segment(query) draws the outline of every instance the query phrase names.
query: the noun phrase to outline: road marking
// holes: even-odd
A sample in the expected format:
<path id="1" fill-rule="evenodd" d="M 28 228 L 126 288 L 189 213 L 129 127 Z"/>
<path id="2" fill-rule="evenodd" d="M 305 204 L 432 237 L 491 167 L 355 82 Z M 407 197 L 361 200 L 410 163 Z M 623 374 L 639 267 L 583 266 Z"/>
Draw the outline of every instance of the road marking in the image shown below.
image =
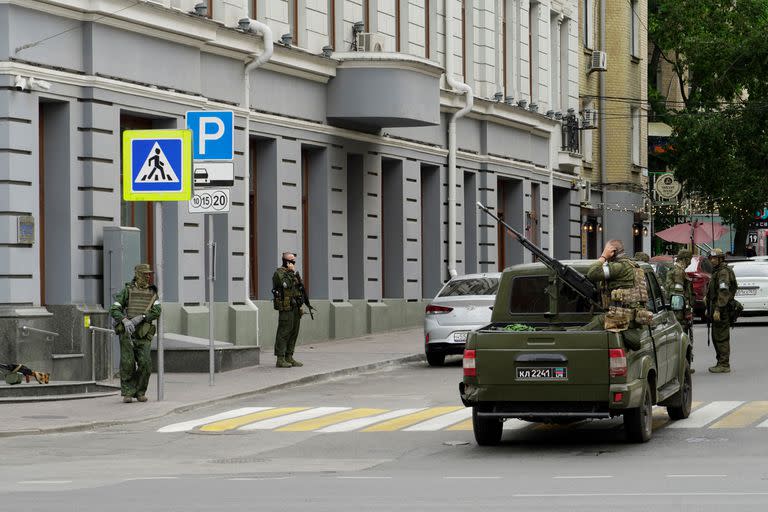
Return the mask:
<path id="1" fill-rule="evenodd" d="M 570 475 L 572 476 L 566 475 L 560 476 L 554 476 L 553 479 L 609 479 L 614 477 L 611 475 Z"/>
<path id="2" fill-rule="evenodd" d="M 440 430 L 455 424 L 471 416 L 472 412 L 472 408 L 465 408 L 425 421 L 404 429 L 404 431 L 433 431 Z"/>
<path id="3" fill-rule="evenodd" d="M 584 497 L 588 498 L 601 497 L 645 497 L 649 496 L 656 497 L 687 497 L 710 496 L 734 497 L 741 496 L 768 496 L 768 492 L 731 492 L 726 491 L 722 492 L 671 492 L 663 493 L 655 492 L 611 493 L 562 493 L 540 494 L 513 494 L 512 497 L 519 498 L 575 498 Z"/>
<path id="4" fill-rule="evenodd" d="M 377 415 L 388 411 L 386 409 L 359 408 L 345 411 L 315 419 L 299 422 L 277 429 L 279 431 L 313 431 L 344 421 Z"/>
<path id="5" fill-rule="evenodd" d="M 653 420 L 652 426 L 653 430 L 657 430 L 667 425 L 672 421 L 668 414 L 666 407 L 660 406 L 654 406 L 653 411 Z M 692 401 L 691 408 L 691 412 L 695 411 L 700 408 L 704 403 L 700 401 Z"/>
<path id="6" fill-rule="evenodd" d="M 444 479 L 451 480 L 492 480 L 501 479 L 501 476 L 445 476 Z"/>
<path id="7" fill-rule="evenodd" d="M 174 480 L 179 478 L 175 476 L 155 476 L 153 477 L 138 477 L 125 479 L 124 481 L 135 481 L 156 480 Z"/>
<path id="8" fill-rule="evenodd" d="M 692 412 L 689 418 L 672 422 L 666 428 L 699 428 L 704 427 L 744 403 L 743 401 L 715 401 Z"/>
<path id="9" fill-rule="evenodd" d="M 716 423 L 710 426 L 710 428 L 741 428 L 749 426 L 768 415 L 768 401 L 754 401 L 745 404 L 732 413 Z"/>
<path id="10" fill-rule="evenodd" d="M 710 475 L 704 474 L 669 474 L 665 476 L 668 478 L 710 478 L 714 477 L 721 478 L 728 477 L 724 474 L 708 474 Z"/>
<path id="11" fill-rule="evenodd" d="M 34 485 L 41 484 L 45 485 L 50 484 L 67 484 L 73 482 L 70 480 L 31 480 L 27 481 L 20 481 L 16 483 L 23 485 Z"/>
<path id="12" fill-rule="evenodd" d="M 420 422 L 428 419 L 461 409 L 464 406 L 446 406 L 444 407 L 434 407 L 398 418 L 392 419 L 376 425 L 363 429 L 362 432 L 371 432 L 392 431 L 399 430 L 403 428 Z"/>
<path id="13" fill-rule="evenodd" d="M 260 481 L 265 480 L 263 481 L 274 480 L 282 480 L 294 478 L 291 476 L 283 476 L 279 477 L 246 477 L 230 478 L 226 480 L 233 481 Z"/>
<path id="14" fill-rule="evenodd" d="M 326 415 L 349 409 L 348 407 L 318 407 L 274 418 L 247 424 L 239 428 L 239 430 L 269 430 L 293 423 Z"/>
<path id="15" fill-rule="evenodd" d="M 504 431 L 513 430 L 517 430 L 526 428 L 532 425 L 531 423 L 523 420 L 515 419 L 508 419 L 504 422 L 503 429 Z M 444 430 L 451 431 L 472 431 L 473 429 L 472 419 L 470 418 Z"/>
<path id="16" fill-rule="evenodd" d="M 389 476 L 338 476 L 337 479 L 348 479 L 352 480 L 373 479 L 390 479 L 393 477 Z"/>
<path id="17" fill-rule="evenodd" d="M 424 410 L 424 408 L 411 408 L 392 411 L 379 415 L 371 417 L 351 420 L 327 427 L 319 430 L 319 432 L 329 433 L 354 431 L 373 424 L 400 417 L 420 411 Z"/>
<path id="18" fill-rule="evenodd" d="M 158 432 L 168 433 L 169 432 L 181 432 L 190 430 L 201 425 L 240 416 L 267 409 L 273 409 L 270 407 L 245 407 L 206 417 L 195 420 L 188 421 L 172 424 L 158 429 Z"/>
<path id="19" fill-rule="evenodd" d="M 308 409 L 305 407 L 286 407 L 284 408 L 273 408 L 240 416 L 230 419 L 219 421 L 202 426 L 199 431 L 212 432 L 217 432 L 235 429 L 246 424 L 269 418 L 283 415 Z"/>

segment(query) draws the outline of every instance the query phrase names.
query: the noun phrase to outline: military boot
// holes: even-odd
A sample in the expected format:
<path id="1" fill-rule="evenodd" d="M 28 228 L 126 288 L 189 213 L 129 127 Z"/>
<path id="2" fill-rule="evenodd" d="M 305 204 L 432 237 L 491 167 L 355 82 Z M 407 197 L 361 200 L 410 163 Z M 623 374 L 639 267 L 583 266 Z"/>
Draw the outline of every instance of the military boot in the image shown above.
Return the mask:
<path id="1" fill-rule="evenodd" d="M 138 402 L 147 402 L 148 400 L 148 398 L 144 395 L 143 394 L 141 395 L 136 396 Z"/>
<path id="2" fill-rule="evenodd" d="M 125 403 L 131 403 L 133 399 L 129 396 L 123 396 L 122 400 L 124 404 Z"/>
<path id="3" fill-rule="evenodd" d="M 718 364 L 714 366 L 709 368 L 709 372 L 714 373 L 730 373 L 730 366 L 722 365 L 723 364 Z"/>
<path id="4" fill-rule="evenodd" d="M 281 368 L 290 368 L 294 365 L 287 361 L 285 357 L 277 357 L 276 367 Z"/>
<path id="5" fill-rule="evenodd" d="M 295 360 L 292 356 L 293 355 L 289 355 L 284 359 L 294 367 L 302 367 L 303 365 L 304 364 L 299 361 Z"/>

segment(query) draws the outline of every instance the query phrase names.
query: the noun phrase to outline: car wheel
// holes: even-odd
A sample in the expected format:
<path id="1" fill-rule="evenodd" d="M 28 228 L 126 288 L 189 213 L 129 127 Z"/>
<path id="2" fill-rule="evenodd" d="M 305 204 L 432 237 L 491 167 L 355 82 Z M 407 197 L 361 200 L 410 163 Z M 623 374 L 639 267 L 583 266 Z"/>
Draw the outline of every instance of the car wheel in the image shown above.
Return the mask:
<path id="1" fill-rule="evenodd" d="M 652 435 L 652 400 L 650 388 L 650 383 L 646 381 L 642 404 L 640 407 L 627 410 L 624 414 L 624 424 L 627 440 L 631 442 L 643 443 L 649 441 Z"/>
<path id="2" fill-rule="evenodd" d="M 436 353 L 426 352 L 426 358 L 429 366 L 438 367 L 443 366 L 445 361 L 445 355 Z"/>
<path id="3" fill-rule="evenodd" d="M 499 418 L 485 418 L 478 415 L 478 407 L 474 406 L 472 411 L 473 427 L 474 434 L 477 444 L 481 446 L 491 446 L 498 445 L 501 440 L 503 428 L 503 421 Z"/>
<path id="4" fill-rule="evenodd" d="M 680 389 L 676 395 L 670 401 L 676 405 L 667 407 L 667 412 L 669 417 L 674 420 L 681 420 L 689 417 L 692 406 L 692 380 L 690 370 L 690 362 L 686 361 L 684 373 L 684 378 Z"/>

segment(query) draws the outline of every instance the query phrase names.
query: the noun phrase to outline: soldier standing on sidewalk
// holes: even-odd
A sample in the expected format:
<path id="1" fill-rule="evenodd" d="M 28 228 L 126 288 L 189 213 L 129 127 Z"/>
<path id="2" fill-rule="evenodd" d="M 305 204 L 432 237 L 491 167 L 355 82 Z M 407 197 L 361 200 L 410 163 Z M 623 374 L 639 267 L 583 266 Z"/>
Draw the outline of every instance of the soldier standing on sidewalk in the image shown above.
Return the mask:
<path id="1" fill-rule="evenodd" d="M 279 311 L 279 317 L 274 349 L 274 353 L 277 358 L 276 366 L 280 368 L 301 367 L 302 363 L 294 359 L 293 355 L 300 326 L 301 317 L 303 313 L 302 306 L 305 301 L 303 284 L 299 275 L 295 270 L 296 260 L 296 254 L 291 252 L 283 252 L 282 257 L 282 266 L 277 268 L 273 276 L 273 308 Z"/>
<path id="2" fill-rule="evenodd" d="M 130 403 L 134 397 L 140 402 L 147 402 L 146 392 L 151 373 L 151 341 L 156 331 L 153 322 L 160 317 L 161 307 L 158 297 L 158 288 L 151 283 L 152 271 L 148 264 L 142 263 L 135 267 L 135 275 L 133 281 L 129 283 L 115 296 L 115 301 L 110 309 L 110 314 L 116 323 L 115 331 L 120 337 L 120 364 L 121 394 L 125 403 Z"/>

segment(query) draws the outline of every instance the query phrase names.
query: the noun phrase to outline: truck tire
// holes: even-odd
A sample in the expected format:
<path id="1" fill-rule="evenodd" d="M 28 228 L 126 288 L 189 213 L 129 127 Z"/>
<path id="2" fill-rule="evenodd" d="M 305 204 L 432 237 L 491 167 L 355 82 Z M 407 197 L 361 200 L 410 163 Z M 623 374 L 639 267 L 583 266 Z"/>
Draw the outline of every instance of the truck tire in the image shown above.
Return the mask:
<path id="1" fill-rule="evenodd" d="M 645 384 L 642 404 L 640 407 L 627 410 L 624 414 L 624 424 L 627 440 L 631 442 L 643 443 L 649 441 L 652 435 L 652 406 L 653 406 L 650 388 L 650 383 Z"/>
<path id="2" fill-rule="evenodd" d="M 435 367 L 439 367 L 444 365 L 445 359 L 445 355 L 431 352 L 426 352 L 426 358 L 429 366 Z"/>
<path id="3" fill-rule="evenodd" d="M 501 418 L 484 418 L 478 416 L 479 406 L 473 406 L 472 414 L 474 435 L 478 445 L 483 446 L 494 446 L 499 444 L 502 436 L 503 424 Z"/>
<path id="4" fill-rule="evenodd" d="M 692 380 L 690 370 L 690 362 L 686 361 L 684 373 L 684 379 L 680 390 L 671 399 L 671 403 L 676 404 L 671 406 L 667 406 L 667 412 L 669 417 L 673 420 L 680 420 L 688 418 L 690 414 L 692 406 Z"/>

